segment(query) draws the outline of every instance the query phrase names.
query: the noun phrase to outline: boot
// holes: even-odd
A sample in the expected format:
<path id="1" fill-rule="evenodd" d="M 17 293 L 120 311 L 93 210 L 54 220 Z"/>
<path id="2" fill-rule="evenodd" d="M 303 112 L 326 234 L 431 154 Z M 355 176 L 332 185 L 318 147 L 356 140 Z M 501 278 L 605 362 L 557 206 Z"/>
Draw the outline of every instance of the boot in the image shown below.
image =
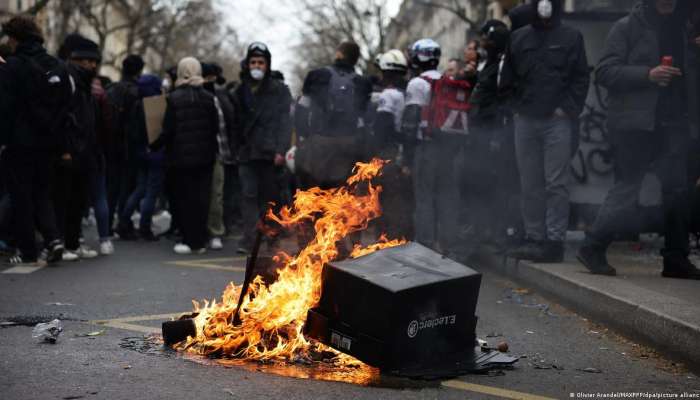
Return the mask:
<path id="1" fill-rule="evenodd" d="M 664 268 L 661 276 L 669 278 L 687 279 L 700 280 L 700 270 L 686 257 L 664 257 Z"/>
<path id="2" fill-rule="evenodd" d="M 531 260 L 537 263 L 559 263 L 563 262 L 564 258 L 564 243 L 560 241 L 549 241 L 549 240 L 543 243 L 543 251 L 541 257 Z"/>
<path id="3" fill-rule="evenodd" d="M 545 251 L 543 242 L 535 241 L 526 239 L 524 243 L 517 247 L 507 252 L 507 256 L 513 258 L 520 260 L 526 260 L 533 261 L 541 259 L 545 256 Z"/>
<path id="4" fill-rule="evenodd" d="M 606 256 L 606 249 L 596 246 L 588 244 L 584 244 L 577 252 L 577 259 L 593 274 L 613 276 L 616 276 L 616 271 L 608 262 Z"/>

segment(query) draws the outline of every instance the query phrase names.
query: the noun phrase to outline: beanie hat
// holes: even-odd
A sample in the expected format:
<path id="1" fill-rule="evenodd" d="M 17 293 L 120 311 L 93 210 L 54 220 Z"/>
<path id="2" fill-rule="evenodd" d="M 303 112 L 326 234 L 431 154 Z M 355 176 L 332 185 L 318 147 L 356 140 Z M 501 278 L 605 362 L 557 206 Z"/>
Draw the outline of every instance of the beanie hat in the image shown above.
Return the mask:
<path id="1" fill-rule="evenodd" d="M 124 59 L 122 63 L 122 73 L 126 76 L 135 76 L 140 74 L 143 69 L 145 64 L 142 57 L 139 55 L 131 54 Z"/>
<path id="2" fill-rule="evenodd" d="M 149 74 L 145 74 L 138 78 L 137 84 L 139 92 L 139 97 L 148 97 L 160 95 L 162 92 L 162 80 L 158 76 Z"/>
<path id="3" fill-rule="evenodd" d="M 266 59 L 268 66 L 268 72 L 271 67 L 271 53 L 267 45 L 261 42 L 252 42 L 248 47 L 245 60 L 246 68 L 248 66 L 250 59 L 255 56 L 263 57 Z"/>
<path id="4" fill-rule="evenodd" d="M 60 59 L 67 60 L 71 58 L 78 59 L 86 59 L 95 60 L 99 62 L 101 61 L 101 54 L 98 45 L 94 42 L 77 33 L 73 33 L 68 35 L 60 47 L 58 53 Z"/>

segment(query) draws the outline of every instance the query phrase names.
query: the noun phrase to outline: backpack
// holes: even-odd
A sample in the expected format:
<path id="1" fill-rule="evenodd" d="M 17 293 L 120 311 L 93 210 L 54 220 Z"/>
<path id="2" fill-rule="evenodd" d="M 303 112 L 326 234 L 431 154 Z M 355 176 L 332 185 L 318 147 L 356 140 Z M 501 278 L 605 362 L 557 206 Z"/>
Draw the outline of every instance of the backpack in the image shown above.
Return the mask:
<path id="1" fill-rule="evenodd" d="M 70 119 L 70 112 L 73 96 L 76 90 L 75 83 L 64 62 L 48 54 L 43 54 L 36 57 L 21 57 L 26 63 L 30 77 L 27 91 L 26 104 L 23 111 L 28 122 L 33 127 L 40 137 L 47 139 L 45 143 L 54 144 L 61 143 L 61 138 Z"/>
<path id="2" fill-rule="evenodd" d="M 472 86 L 468 81 L 457 80 L 444 76 L 436 81 L 426 77 L 422 77 L 431 84 L 431 100 L 428 106 L 423 108 L 422 113 L 422 119 L 423 135 L 427 137 L 432 137 L 436 131 L 449 134 L 468 135 L 469 133 L 468 115 L 467 114 L 471 107 L 469 102 Z"/>
<path id="3" fill-rule="evenodd" d="M 108 134 L 110 141 L 109 148 L 116 146 L 126 152 L 128 115 L 132 110 L 138 97 L 138 85 L 128 82 L 117 82 L 108 86 L 105 91 L 106 97 L 106 102 L 108 109 L 106 114 L 110 116 L 110 131 Z"/>
<path id="4" fill-rule="evenodd" d="M 312 132 L 328 136 L 343 136 L 347 133 L 353 133 L 357 125 L 360 114 L 357 109 L 356 98 L 356 73 L 343 71 L 333 67 L 327 67 L 326 70 L 329 71 L 331 76 L 326 94 L 325 101 L 315 100 L 311 111 L 311 120 Z"/>

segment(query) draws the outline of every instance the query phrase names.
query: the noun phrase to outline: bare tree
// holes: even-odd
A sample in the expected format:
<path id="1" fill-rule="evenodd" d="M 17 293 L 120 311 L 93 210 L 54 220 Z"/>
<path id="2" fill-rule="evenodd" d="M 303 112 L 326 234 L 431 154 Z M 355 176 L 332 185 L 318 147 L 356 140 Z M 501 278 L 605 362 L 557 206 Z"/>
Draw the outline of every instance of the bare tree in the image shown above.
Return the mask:
<path id="1" fill-rule="evenodd" d="M 473 33 L 477 32 L 481 25 L 486 21 L 488 8 L 490 0 L 436 0 L 432 1 L 424 0 L 416 0 L 416 4 L 426 7 L 447 11 L 451 13 L 467 24 L 470 32 Z"/>

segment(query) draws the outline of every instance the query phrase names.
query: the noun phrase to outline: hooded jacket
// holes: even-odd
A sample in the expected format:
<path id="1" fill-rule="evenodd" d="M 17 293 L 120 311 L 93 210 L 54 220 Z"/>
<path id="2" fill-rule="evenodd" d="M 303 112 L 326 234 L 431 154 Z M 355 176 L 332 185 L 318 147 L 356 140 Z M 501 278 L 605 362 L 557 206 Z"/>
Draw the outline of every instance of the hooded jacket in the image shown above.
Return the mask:
<path id="1" fill-rule="evenodd" d="M 571 118 L 577 118 L 583 109 L 590 81 L 587 58 L 582 34 L 573 28 L 561 23 L 563 8 L 560 0 L 552 0 L 553 16 L 546 22 L 536 15 L 532 23 L 519 29 L 512 34 L 510 47 L 507 56 L 514 87 L 514 111 L 527 116 L 539 118 L 550 117 L 559 107 Z M 530 5 L 536 14 L 537 0 Z"/>
<path id="2" fill-rule="evenodd" d="M 612 28 L 608 35 L 602 57 L 596 69 L 596 82 L 608 90 L 608 128 L 611 132 L 620 131 L 653 131 L 657 125 L 657 110 L 662 89 L 649 80 L 649 71 L 659 65 L 662 55 L 659 47 L 658 18 L 649 0 L 645 0 L 638 3 L 629 15 L 618 21 Z M 686 81 L 688 108 L 680 113 L 693 121 L 697 120 L 697 79 L 698 54 L 697 49 L 681 44 L 685 48 L 684 66 L 676 65 L 682 69 Z M 678 23 L 683 23 L 681 18 Z"/>
<path id="3" fill-rule="evenodd" d="M 100 153 L 97 140 L 97 130 L 102 124 L 100 109 L 97 100 L 93 94 L 92 83 L 94 75 L 90 72 L 78 66 L 68 64 L 68 69 L 75 82 L 76 90 L 73 96 L 70 112 L 70 122 L 67 127 L 65 135 L 66 139 L 66 144 L 62 152 L 70 154 L 75 162 L 79 162 L 84 168 L 95 169 L 99 166 L 98 162 Z"/>

